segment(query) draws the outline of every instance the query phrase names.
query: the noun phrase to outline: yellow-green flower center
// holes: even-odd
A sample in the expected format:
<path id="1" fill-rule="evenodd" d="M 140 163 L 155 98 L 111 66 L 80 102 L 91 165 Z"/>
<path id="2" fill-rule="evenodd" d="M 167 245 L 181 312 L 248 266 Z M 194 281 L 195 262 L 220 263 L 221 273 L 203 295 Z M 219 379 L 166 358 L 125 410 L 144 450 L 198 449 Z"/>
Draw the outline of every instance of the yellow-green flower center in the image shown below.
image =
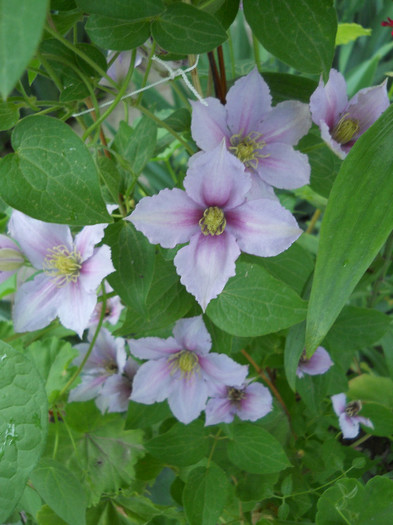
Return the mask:
<path id="1" fill-rule="evenodd" d="M 362 405 L 360 401 L 354 401 L 347 403 L 347 404 L 345 408 L 345 412 L 347 415 L 351 417 L 356 416 L 361 409 L 362 407 Z"/>
<path id="2" fill-rule="evenodd" d="M 114 374 L 118 372 L 118 367 L 116 362 L 112 360 L 108 360 L 104 365 L 104 367 L 105 371 L 109 374 Z"/>
<path id="3" fill-rule="evenodd" d="M 195 373 L 199 373 L 200 368 L 198 355 L 192 351 L 186 350 L 182 350 L 172 355 L 168 360 L 173 373 L 180 370 L 181 377 L 185 377 L 188 378 Z"/>
<path id="4" fill-rule="evenodd" d="M 332 134 L 332 138 L 337 142 L 341 144 L 345 144 L 349 142 L 359 130 L 359 121 L 355 119 L 348 118 L 349 113 L 345 113 L 340 119 L 336 125 L 333 129 Z"/>
<path id="5" fill-rule="evenodd" d="M 231 145 L 229 149 L 243 164 L 256 170 L 260 159 L 270 156 L 262 154 L 262 150 L 266 143 L 265 141 L 261 140 L 262 134 L 257 132 L 251 132 L 247 135 L 243 137 L 242 133 L 232 135 L 229 140 Z"/>
<path id="6" fill-rule="evenodd" d="M 229 387 L 227 393 L 228 397 L 232 403 L 237 404 L 239 404 L 246 396 L 246 392 L 242 389 L 238 389 L 231 387 Z"/>
<path id="7" fill-rule="evenodd" d="M 223 233 L 226 225 L 226 221 L 224 213 L 222 209 L 218 207 L 214 206 L 215 207 L 210 207 L 205 210 L 202 217 L 199 222 L 203 235 L 219 235 Z"/>
<path id="8" fill-rule="evenodd" d="M 50 276 L 55 282 L 58 287 L 61 287 L 70 282 L 77 282 L 80 272 L 82 266 L 80 253 L 75 249 L 71 252 L 65 245 L 60 245 L 48 250 L 43 263 L 43 267 L 46 274 Z"/>

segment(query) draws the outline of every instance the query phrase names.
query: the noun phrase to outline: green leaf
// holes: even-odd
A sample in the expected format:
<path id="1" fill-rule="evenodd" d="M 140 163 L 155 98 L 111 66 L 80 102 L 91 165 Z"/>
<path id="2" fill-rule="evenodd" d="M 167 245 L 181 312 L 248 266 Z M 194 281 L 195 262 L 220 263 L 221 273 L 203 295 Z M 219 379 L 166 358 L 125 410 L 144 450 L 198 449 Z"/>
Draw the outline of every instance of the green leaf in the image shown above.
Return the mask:
<path id="1" fill-rule="evenodd" d="M 166 50 L 178 54 L 188 54 L 193 53 L 197 54 L 207 52 L 215 48 L 224 42 L 227 38 L 226 31 L 215 17 L 190 5 L 182 3 L 176 3 L 169 6 L 164 13 L 157 18 L 152 24 L 152 34 L 157 43 Z"/>
<path id="2" fill-rule="evenodd" d="M 145 444 L 147 451 L 153 456 L 159 459 L 165 463 L 180 466 L 187 466 L 196 463 L 204 457 L 208 451 L 208 445 L 202 421 L 197 420 L 187 425 L 177 423 L 167 432 L 152 439 Z"/>
<path id="3" fill-rule="evenodd" d="M 64 223 L 72 225 L 84 225 L 111 222 L 101 195 L 96 168 L 87 148 L 73 130 L 63 122 L 47 116 L 29 116 L 18 123 L 12 134 L 12 143 L 15 153 L 7 155 L 0 162 L 0 178 L 2 189 L 2 198 L 11 206 L 37 219 L 54 223 Z"/>
<path id="4" fill-rule="evenodd" d="M 238 262 L 236 266 L 236 275 L 230 279 L 219 297 L 210 303 L 206 312 L 210 319 L 220 328 L 233 335 L 246 337 L 263 335 L 287 328 L 303 320 L 306 314 L 306 302 L 301 299 L 292 288 L 271 276 L 266 270 L 255 264 Z"/>
<path id="5" fill-rule="evenodd" d="M 45 389 L 39 374 L 29 359 L 5 343 L 0 342 L 0 444 L 0 519 L 2 523 L 8 518 L 24 491 L 26 482 L 30 473 L 35 466 L 43 450 L 47 432 L 48 411 Z"/>
<path id="6" fill-rule="evenodd" d="M 63 520 L 47 505 L 43 505 L 36 514 L 37 525 L 67 525 L 67 522 Z"/>
<path id="7" fill-rule="evenodd" d="M 146 306 L 147 310 L 146 315 L 141 316 L 136 308 L 128 307 L 125 321 L 122 327 L 116 331 L 116 335 L 126 335 L 134 337 L 141 337 L 149 335 L 156 331 L 167 327 L 177 320 L 185 316 L 194 303 L 193 297 L 187 293 L 179 278 L 174 267 L 173 262 L 164 261 L 161 256 L 157 256 L 155 266 L 152 284 L 146 302 Z"/>
<path id="8" fill-rule="evenodd" d="M 214 463 L 210 463 L 209 467 L 197 467 L 190 472 L 187 478 L 183 493 L 183 502 L 185 512 L 189 525 L 216 525 L 226 502 L 227 495 L 229 490 L 229 482 L 223 470 Z"/>
<path id="9" fill-rule="evenodd" d="M 131 22 L 127 20 L 97 15 L 91 15 L 85 27 L 86 31 L 93 42 L 104 48 L 118 51 L 129 50 L 141 45 L 150 37 L 150 23 L 141 21 L 137 22 Z"/>
<path id="10" fill-rule="evenodd" d="M 374 428 L 367 427 L 367 432 L 373 435 L 384 437 L 390 437 L 393 433 L 393 414 L 392 410 L 380 404 L 375 403 L 367 402 L 368 403 L 363 405 L 360 415 L 363 417 L 369 418 L 372 422 Z"/>
<path id="11" fill-rule="evenodd" d="M 370 36 L 373 30 L 365 28 L 358 24 L 354 23 L 340 23 L 338 25 L 335 44 L 336 46 L 348 43 L 355 40 L 361 36 Z"/>
<path id="12" fill-rule="evenodd" d="M 19 119 L 19 109 L 14 103 L 0 102 L 0 131 L 4 131 L 14 127 L 17 123 Z"/>
<path id="13" fill-rule="evenodd" d="M 244 10 L 245 16 L 255 35 L 267 50 L 282 61 L 302 72 L 317 74 L 323 72 L 328 73 L 331 67 L 335 48 L 335 38 L 337 27 L 336 13 L 332 0 L 244 0 Z"/>
<path id="14" fill-rule="evenodd" d="M 155 247 L 149 243 L 146 237 L 135 229 L 135 227 L 128 221 L 120 221 L 107 228 L 103 242 L 111 247 L 112 261 L 116 270 L 108 280 L 111 285 L 121 298 L 125 304 L 136 310 L 142 315 L 146 315 L 146 300 L 152 284 L 155 262 Z"/>
<path id="15" fill-rule="evenodd" d="M 297 75 L 282 73 L 267 72 L 263 71 L 263 78 L 267 83 L 270 89 L 274 104 L 290 99 L 294 99 L 308 104 L 312 94 L 318 86 L 317 82 L 313 80 Z"/>
<path id="16" fill-rule="evenodd" d="M 129 163 L 132 170 L 135 175 L 139 175 L 147 163 L 153 155 L 156 144 L 157 128 L 154 122 L 147 117 L 143 117 L 134 130 L 124 122 L 121 122 L 115 140 L 115 144 L 117 151 L 122 154 Z"/>
<path id="17" fill-rule="evenodd" d="M 322 146 L 308 152 L 307 153 L 311 167 L 311 172 L 310 185 L 313 190 L 324 197 L 328 198 L 332 187 L 338 172 L 341 166 L 342 162 L 325 144 Z M 319 136 L 318 139 L 314 139 L 318 145 L 321 140 Z"/>
<path id="18" fill-rule="evenodd" d="M 392 410 L 393 408 L 393 382 L 391 378 L 382 377 L 366 374 L 361 374 L 350 381 L 349 384 L 348 396 L 352 399 L 359 399 L 366 402 L 374 402 L 385 406 Z"/>
<path id="19" fill-rule="evenodd" d="M 390 196 L 393 192 L 393 178 L 391 174 L 393 166 L 393 107 L 390 107 L 370 129 L 360 137 L 343 163 L 332 189 L 321 228 L 319 247 L 308 312 L 306 340 L 307 348 L 312 350 L 321 342 L 337 317 L 357 283 L 373 260 L 393 228 L 393 209 Z"/>
<path id="20" fill-rule="evenodd" d="M 80 9 L 89 13 L 110 17 L 134 21 L 157 16 L 165 9 L 162 0 L 146 0 L 140 1 L 136 0 L 101 0 L 98 2 L 95 0 L 76 0 L 76 3 Z"/>
<path id="21" fill-rule="evenodd" d="M 386 315 L 376 310 L 346 306 L 343 310 L 330 330 L 326 338 L 328 345 L 336 350 L 341 350 L 344 352 L 350 350 L 363 348 L 377 342 L 386 333 L 389 328 L 390 322 L 390 318 Z"/>
<path id="22" fill-rule="evenodd" d="M 54 460 L 45 458 L 41 460 L 35 469 L 31 474 L 31 480 L 34 486 L 42 498 L 53 510 L 62 519 L 70 525 L 85 525 L 86 497 L 83 487 L 72 473 L 60 463 Z"/>
<path id="23" fill-rule="evenodd" d="M 284 354 L 284 360 L 285 372 L 289 385 L 293 391 L 295 391 L 296 377 L 296 373 L 301 355 L 304 349 L 305 339 L 305 321 L 290 328 L 286 340 Z"/>
<path id="24" fill-rule="evenodd" d="M 227 450 L 229 460 L 242 470 L 252 473 L 259 474 L 265 474 L 278 472 L 283 470 L 291 465 L 282 447 L 277 439 L 261 427 L 248 423 L 235 424 L 231 432 L 230 439 Z"/>
<path id="25" fill-rule="evenodd" d="M 31 0 L 18 4 L 17 9 L 14 3 L 7 0 L 0 0 L 0 32 L 1 36 L 0 45 L 0 93 L 4 100 L 6 99 L 21 76 L 33 55 L 38 44 L 41 36 L 45 20 L 48 3 L 48 0 Z"/>
<path id="26" fill-rule="evenodd" d="M 220 0 L 217 2 L 212 4 L 208 4 L 206 7 L 202 7 L 202 9 L 214 15 L 221 23 L 225 29 L 229 28 L 235 19 L 239 9 L 239 0 Z"/>

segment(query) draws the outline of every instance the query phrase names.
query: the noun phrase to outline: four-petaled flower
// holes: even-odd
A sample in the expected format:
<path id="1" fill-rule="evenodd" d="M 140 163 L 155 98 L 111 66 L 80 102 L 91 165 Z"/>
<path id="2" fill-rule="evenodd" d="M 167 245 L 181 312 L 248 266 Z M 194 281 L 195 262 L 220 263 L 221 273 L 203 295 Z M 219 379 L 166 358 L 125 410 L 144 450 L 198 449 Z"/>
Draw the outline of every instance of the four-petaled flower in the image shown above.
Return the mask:
<path id="1" fill-rule="evenodd" d="M 254 421 L 264 416 L 272 410 L 272 397 L 268 389 L 259 383 L 247 381 L 239 386 L 216 385 L 214 392 L 208 402 L 205 409 L 206 417 L 206 425 L 211 425 L 221 423 L 232 423 L 236 414 L 240 419 Z"/>
<path id="2" fill-rule="evenodd" d="M 105 245 L 95 249 L 96 244 L 102 239 L 106 225 L 102 224 L 84 227 L 73 240 L 68 226 L 43 222 L 29 217 L 18 211 L 13 211 L 9 224 L 9 231 L 35 269 L 42 270 L 34 278 L 23 283 L 16 292 L 13 314 L 15 332 L 33 331 L 44 327 L 58 316 L 63 326 L 75 331 L 80 337 L 88 325 L 97 302 L 97 289 L 103 278 L 114 271 L 109 247 Z"/>
<path id="3" fill-rule="evenodd" d="M 370 428 L 374 428 L 374 426 L 370 419 L 358 415 L 358 413 L 361 409 L 362 405 L 360 401 L 353 401 L 346 404 L 346 397 L 344 393 L 340 393 L 331 397 L 334 410 L 339 419 L 339 424 L 343 434 L 343 437 L 349 439 L 355 438 L 359 432 L 359 424 L 361 423 Z"/>
<path id="4" fill-rule="evenodd" d="M 174 327 L 173 336 L 165 340 L 155 337 L 142 338 L 138 340 L 129 340 L 130 352 L 138 358 L 150 360 L 140 366 L 134 378 L 131 400 L 145 404 L 151 404 L 168 399 L 169 406 L 177 419 L 186 424 L 197 418 L 206 405 L 208 397 L 215 389 L 217 385 L 224 384 L 242 385 L 247 374 L 247 366 L 239 365 L 225 354 L 209 353 L 211 346 L 211 338 L 204 324 L 201 316 L 179 320 Z"/>
<path id="5" fill-rule="evenodd" d="M 302 378 L 305 374 L 312 375 L 316 375 L 323 374 L 334 364 L 329 355 L 327 351 L 322 347 L 318 347 L 310 358 L 307 358 L 305 350 L 303 352 L 300 359 L 296 373 L 297 377 Z"/>
<path id="6" fill-rule="evenodd" d="M 184 180 L 185 191 L 178 189 L 165 189 L 155 196 L 143 198 L 128 219 L 153 243 L 158 243 L 165 248 L 172 248 L 177 244 L 189 242 L 188 246 L 181 248 L 174 259 L 174 263 L 183 283 L 188 291 L 194 295 L 204 311 L 210 300 L 216 297 L 223 289 L 228 279 L 235 274 L 235 262 L 241 251 L 263 257 L 274 256 L 286 250 L 302 233 L 292 215 L 275 200 L 265 199 L 247 200 L 246 195 L 251 186 L 251 180 L 240 161 L 227 151 L 224 140 L 211 151 L 194 155 L 190 160 L 188 172 Z"/>
<path id="7" fill-rule="evenodd" d="M 389 106 L 386 81 L 378 86 L 362 89 L 348 101 L 346 90 L 346 83 L 343 75 L 333 68 L 330 72 L 328 81 L 325 86 L 321 77 L 318 87 L 310 98 L 310 107 L 313 121 L 319 126 L 322 138 L 328 145 L 340 158 L 344 159 L 351 148 L 359 137 L 370 127 Z"/>
<path id="8" fill-rule="evenodd" d="M 310 168 L 307 156 L 292 148 L 308 131 L 311 125 L 311 120 L 308 105 L 297 101 L 285 101 L 272 108 L 270 91 L 268 86 L 255 68 L 248 75 L 237 80 L 227 95 L 227 102 L 224 107 L 217 99 L 210 97 L 204 100 L 209 104 L 205 106 L 199 102 L 191 102 L 193 110 L 191 128 L 193 138 L 202 150 L 209 151 L 219 145 L 224 138 L 227 147 L 245 166 L 252 176 L 253 192 L 266 197 L 266 185 L 279 188 L 292 189 L 308 184 L 310 175 Z"/>

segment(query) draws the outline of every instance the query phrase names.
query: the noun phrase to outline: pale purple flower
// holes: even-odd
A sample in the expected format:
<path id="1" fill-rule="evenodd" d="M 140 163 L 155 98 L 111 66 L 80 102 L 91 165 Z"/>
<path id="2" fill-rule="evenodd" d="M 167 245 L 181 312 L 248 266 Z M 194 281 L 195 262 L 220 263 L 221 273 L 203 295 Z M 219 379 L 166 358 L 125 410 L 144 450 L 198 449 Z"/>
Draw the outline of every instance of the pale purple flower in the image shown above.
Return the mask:
<path id="1" fill-rule="evenodd" d="M 211 425 L 221 423 L 231 423 L 236 415 L 243 420 L 256 421 L 264 416 L 272 410 L 272 397 L 269 390 L 259 383 L 247 381 L 239 386 L 218 385 L 213 395 L 209 400 L 205 409 L 206 417 L 206 425 Z"/>
<path id="2" fill-rule="evenodd" d="M 17 244 L 11 239 L 5 235 L 0 234 L 0 283 L 3 282 L 18 271 L 25 263 L 25 258 L 23 254 Z"/>
<path id="3" fill-rule="evenodd" d="M 318 87 L 312 95 L 310 101 L 310 107 L 313 121 L 319 126 L 322 138 L 327 144 L 340 158 L 344 159 L 351 148 L 359 137 L 376 121 L 389 105 L 386 80 L 378 86 L 362 89 L 348 101 L 346 90 L 346 83 L 342 74 L 333 68 L 330 72 L 328 81 L 325 86 L 321 77 Z"/>
<path id="4" fill-rule="evenodd" d="M 296 373 L 297 377 L 302 378 L 304 374 L 311 375 L 317 375 L 324 374 L 334 364 L 325 348 L 321 347 L 318 347 L 310 358 L 307 358 L 305 350 L 303 352 L 300 359 Z"/>
<path id="5" fill-rule="evenodd" d="M 306 155 L 294 150 L 293 146 L 307 133 L 311 125 L 310 111 L 307 105 L 298 101 L 285 101 L 272 108 L 270 91 L 268 86 L 255 68 L 248 75 L 237 80 L 228 92 L 226 106 L 222 105 L 216 98 L 205 98 L 206 106 L 199 102 L 191 102 L 193 110 L 191 128 L 193 138 L 202 150 L 209 151 L 219 145 L 224 137 L 228 149 L 243 162 L 253 179 L 253 189 L 267 185 L 279 188 L 292 189 L 308 184 L 310 176 L 310 166 Z"/>
<path id="6" fill-rule="evenodd" d="M 263 257 L 274 256 L 287 249 L 302 233 L 292 215 L 276 201 L 268 199 L 247 200 L 246 196 L 251 186 L 251 179 L 241 162 L 227 151 L 223 140 L 218 146 L 206 153 L 201 152 L 191 158 L 189 167 L 184 182 L 185 191 L 176 188 L 171 190 L 165 189 L 155 196 L 142 198 L 129 219 L 153 244 L 158 243 L 165 248 L 172 248 L 178 244 L 190 242 L 188 246 L 181 248 L 174 259 L 174 263 L 183 283 L 188 291 L 195 296 L 204 311 L 210 300 L 216 297 L 223 289 L 229 278 L 235 274 L 235 262 L 241 251 Z"/>
<path id="7" fill-rule="evenodd" d="M 370 419 L 357 415 L 362 407 L 361 401 L 356 401 L 346 402 L 346 397 L 344 393 L 340 393 L 331 397 L 334 410 L 339 419 L 339 424 L 343 434 L 343 437 L 349 439 L 355 438 L 359 432 L 359 424 L 361 423 L 370 428 L 374 428 L 374 426 Z"/>
<path id="8" fill-rule="evenodd" d="M 94 247 L 102 239 L 106 225 L 102 224 L 84 227 L 73 240 L 69 227 L 65 225 L 46 223 L 29 217 L 18 211 L 13 211 L 9 224 L 9 231 L 33 266 L 39 273 L 31 280 L 24 282 L 16 292 L 13 314 L 15 332 L 33 331 L 44 327 L 58 316 L 63 326 L 75 331 L 80 337 L 88 325 L 97 302 L 97 289 L 103 278 L 114 271 L 109 246 Z"/>
<path id="9" fill-rule="evenodd" d="M 117 57 L 110 66 L 107 71 L 107 75 L 111 78 L 118 83 L 122 82 L 126 76 L 130 66 L 131 61 L 132 51 L 127 50 L 119 53 Z M 116 55 L 117 51 L 109 50 L 107 58 L 107 63 L 111 62 L 115 55 Z M 137 51 L 135 63 L 134 67 L 138 67 L 142 61 L 142 55 Z M 102 85 L 112 86 L 104 76 L 99 83 Z"/>
<path id="10" fill-rule="evenodd" d="M 102 413 L 109 412 L 122 412 L 127 411 L 133 386 L 133 380 L 139 366 L 132 358 L 128 358 L 125 364 L 122 374 L 118 373 L 111 376 L 103 383 L 102 389 L 100 394 L 96 399 L 96 404 Z"/>
<path id="11" fill-rule="evenodd" d="M 92 399 L 96 399 L 96 404 L 103 413 L 108 406 L 105 399 L 100 399 L 103 393 L 103 388 L 107 381 L 114 375 L 121 375 L 124 370 L 126 362 L 125 340 L 121 338 L 115 338 L 106 328 L 101 328 L 93 349 L 89 357 L 84 366 L 81 376 L 81 383 L 69 393 L 69 402 L 79 401 L 80 402 Z M 74 347 L 79 350 L 79 355 L 73 362 L 74 365 L 79 366 L 85 357 L 90 345 L 89 343 L 82 343 Z M 89 332 L 89 340 L 92 336 L 92 332 Z"/>
<path id="12" fill-rule="evenodd" d="M 225 354 L 209 353 L 211 346 L 211 338 L 204 324 L 201 316 L 191 318 L 181 319 L 176 324 L 173 331 L 173 337 L 162 339 L 155 337 L 149 337 L 136 340 L 129 340 L 130 352 L 140 359 L 150 359 L 139 368 L 134 378 L 131 400 L 145 404 L 151 404 L 168 399 L 169 406 L 177 419 L 186 424 L 197 418 L 206 405 L 209 394 L 213 393 L 218 384 L 242 384 L 247 374 L 247 366 L 239 365 Z"/>
<path id="13" fill-rule="evenodd" d="M 114 296 L 106 299 L 106 305 L 104 317 L 103 321 L 114 325 L 118 322 L 121 313 L 124 307 L 122 304 L 119 295 Z M 90 319 L 89 326 L 94 326 L 98 324 L 101 315 L 103 302 L 99 301 L 96 306 Z M 113 288 L 107 283 L 104 284 L 106 294 L 113 292 Z M 101 290 L 97 297 L 102 296 L 102 290 Z"/>

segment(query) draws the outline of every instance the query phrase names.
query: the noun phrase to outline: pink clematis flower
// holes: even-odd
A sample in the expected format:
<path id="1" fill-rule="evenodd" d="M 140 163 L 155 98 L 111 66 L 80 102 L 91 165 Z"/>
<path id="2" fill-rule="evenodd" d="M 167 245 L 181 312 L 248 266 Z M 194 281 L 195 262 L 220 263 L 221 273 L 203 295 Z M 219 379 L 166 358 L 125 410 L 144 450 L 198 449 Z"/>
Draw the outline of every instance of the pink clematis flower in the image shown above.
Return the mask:
<path id="1" fill-rule="evenodd" d="M 186 424 L 197 418 L 206 405 L 209 394 L 220 384 L 242 384 L 247 374 L 247 366 L 239 365 L 227 356 L 215 353 L 209 353 L 211 346 L 211 338 L 204 324 L 201 316 L 179 320 L 174 327 L 173 336 L 165 340 L 155 337 L 142 338 L 138 340 L 128 340 L 131 353 L 140 359 L 150 359 L 139 368 L 134 378 L 131 400 L 145 404 L 151 404 L 168 399 L 169 406 L 177 419 Z"/>
<path id="2" fill-rule="evenodd" d="M 105 245 L 98 248 L 93 247 L 102 239 L 106 225 L 102 224 L 84 227 L 73 241 L 69 226 L 47 223 L 31 218 L 18 211 L 13 211 L 9 224 L 9 231 L 36 270 L 41 270 L 34 278 L 23 283 L 16 293 L 13 314 L 15 332 L 19 332 L 36 330 L 44 327 L 58 316 L 63 326 L 75 331 L 80 337 L 88 325 L 97 302 L 97 289 L 103 278 L 114 271 L 111 259 L 110 248 Z"/>
<path id="3" fill-rule="evenodd" d="M 164 248 L 173 248 L 176 244 L 189 242 L 188 246 L 181 248 L 174 259 L 174 263 L 183 283 L 188 291 L 195 296 L 204 311 L 210 300 L 216 297 L 223 289 L 228 279 L 235 274 L 235 262 L 242 250 L 247 253 L 264 257 L 277 255 L 288 248 L 302 233 L 293 216 L 276 201 L 268 199 L 247 200 L 246 196 L 251 186 L 250 175 L 245 173 L 243 164 L 227 151 L 224 140 L 217 147 L 206 153 L 201 152 L 191 158 L 189 168 L 184 183 L 185 191 L 178 189 L 164 189 L 158 195 L 143 198 L 129 218 L 136 228 L 145 234 L 151 243 L 160 243 Z"/>
<path id="4" fill-rule="evenodd" d="M 297 377 L 302 378 L 304 374 L 311 375 L 317 375 L 324 374 L 334 364 L 329 355 L 327 351 L 322 347 L 318 347 L 314 353 L 310 358 L 307 359 L 305 349 L 302 353 L 296 373 Z"/>
<path id="5" fill-rule="evenodd" d="M 11 239 L 5 235 L 0 234 L 0 283 L 3 282 L 18 271 L 25 263 L 25 258 L 23 254 L 17 244 Z"/>
<path id="6" fill-rule="evenodd" d="M 109 406 L 108 395 L 103 393 L 103 388 L 110 379 L 116 375 L 120 377 L 125 368 L 126 361 L 125 340 L 121 338 L 115 338 L 106 328 L 101 328 L 93 349 L 86 362 L 81 375 L 81 383 L 69 393 L 69 402 L 79 401 L 80 402 L 95 399 L 99 409 L 104 413 Z M 74 360 L 73 364 L 79 366 L 85 357 L 90 345 L 86 342 L 75 346 L 79 351 L 79 356 Z M 92 338 L 92 332 L 90 332 L 88 339 Z"/>
<path id="7" fill-rule="evenodd" d="M 346 83 L 343 75 L 334 69 L 330 71 L 328 82 L 324 85 L 322 77 L 317 88 L 310 98 L 310 107 L 313 121 L 319 126 L 322 138 L 327 144 L 340 158 L 344 159 L 356 141 L 379 117 L 389 106 L 386 81 L 377 86 L 360 90 L 357 94 L 348 101 L 346 90 Z"/>
<path id="8" fill-rule="evenodd" d="M 247 381 L 239 386 L 218 385 L 214 394 L 208 402 L 205 410 L 206 416 L 206 425 L 211 425 L 221 423 L 231 423 L 236 415 L 243 420 L 256 421 L 264 416 L 272 410 L 272 397 L 269 390 L 259 383 Z"/>
<path id="9" fill-rule="evenodd" d="M 285 101 L 272 108 L 270 91 L 268 86 L 255 68 L 248 75 L 237 80 L 228 92 L 226 106 L 222 105 L 216 98 L 206 98 L 207 106 L 191 100 L 193 110 L 191 128 L 193 138 L 202 150 L 209 151 L 219 145 L 224 137 L 227 148 L 244 164 L 252 176 L 253 190 L 260 196 L 268 197 L 270 185 L 278 188 L 293 189 L 308 184 L 310 176 L 310 166 L 306 155 L 294 150 L 293 146 L 306 134 L 311 126 L 311 120 L 308 105 L 297 101 Z"/>
<path id="10" fill-rule="evenodd" d="M 346 397 L 344 393 L 340 393 L 331 397 L 334 410 L 339 419 L 339 424 L 343 434 L 343 437 L 349 439 L 355 438 L 359 432 L 359 425 L 361 423 L 370 428 L 374 428 L 374 426 L 370 419 L 357 415 L 362 407 L 361 401 L 353 401 L 346 404 Z"/>
<path id="11" fill-rule="evenodd" d="M 96 404 L 102 413 L 109 412 L 122 412 L 127 411 L 133 387 L 133 381 L 139 366 L 131 357 L 126 362 L 122 374 L 117 373 L 108 378 L 103 385 L 100 396 L 96 400 Z"/>

